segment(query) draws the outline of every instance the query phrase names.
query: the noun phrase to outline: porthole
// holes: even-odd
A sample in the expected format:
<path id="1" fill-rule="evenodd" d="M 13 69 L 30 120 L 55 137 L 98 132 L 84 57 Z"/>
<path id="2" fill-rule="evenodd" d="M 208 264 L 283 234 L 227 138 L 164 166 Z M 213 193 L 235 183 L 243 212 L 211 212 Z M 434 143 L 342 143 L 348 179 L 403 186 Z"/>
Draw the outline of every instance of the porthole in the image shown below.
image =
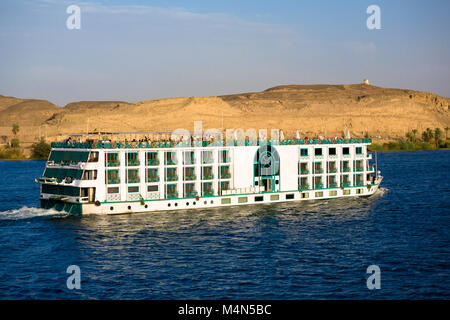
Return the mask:
<path id="1" fill-rule="evenodd" d="M 131 206 L 128 206 L 128 210 L 131 210 Z"/>
<path id="2" fill-rule="evenodd" d="M 115 209 L 111 206 L 110 209 L 111 211 Z"/>
<path id="3" fill-rule="evenodd" d="M 177 202 L 176 204 L 175 202 L 175 206 L 178 206 Z"/>
<path id="4" fill-rule="evenodd" d="M 148 205 L 145 205 L 145 208 L 148 208 Z"/>
<path id="5" fill-rule="evenodd" d="M 212 205 L 214 203 L 212 199 L 211 202 Z"/>
<path id="6" fill-rule="evenodd" d="M 172 206 L 170 205 L 172 204 L 168 203 L 168 207 Z"/>
<path id="7" fill-rule="evenodd" d="M 207 203 L 207 201 L 204 201 L 205 206 Z"/>
<path id="8" fill-rule="evenodd" d="M 186 206 L 189 206 L 189 202 L 186 202 Z"/>
<path id="9" fill-rule="evenodd" d="M 196 202 L 194 200 L 193 205 L 196 205 Z"/>

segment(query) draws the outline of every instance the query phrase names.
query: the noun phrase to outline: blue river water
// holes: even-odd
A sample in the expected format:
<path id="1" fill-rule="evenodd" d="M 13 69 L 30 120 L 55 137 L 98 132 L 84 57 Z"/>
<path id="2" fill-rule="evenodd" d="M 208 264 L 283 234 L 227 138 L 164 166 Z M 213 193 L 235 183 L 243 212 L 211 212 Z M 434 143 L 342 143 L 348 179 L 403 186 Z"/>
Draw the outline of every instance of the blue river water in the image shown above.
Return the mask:
<path id="1" fill-rule="evenodd" d="M 12 162 L 0 160 L 0 299 L 424 299 L 450 299 L 449 265 L 450 261 L 450 150 L 378 153 L 378 165 L 384 177 L 381 192 L 365 200 L 356 198 L 185 211 L 109 216 L 72 216 L 38 208 L 39 188 L 32 180 L 42 174 L 45 163 L 37 161 Z M 78 265 L 81 271 L 81 289 L 69 290 L 66 285 L 68 265 Z M 369 290 L 366 285 L 368 265 L 379 265 L 381 289 Z"/>

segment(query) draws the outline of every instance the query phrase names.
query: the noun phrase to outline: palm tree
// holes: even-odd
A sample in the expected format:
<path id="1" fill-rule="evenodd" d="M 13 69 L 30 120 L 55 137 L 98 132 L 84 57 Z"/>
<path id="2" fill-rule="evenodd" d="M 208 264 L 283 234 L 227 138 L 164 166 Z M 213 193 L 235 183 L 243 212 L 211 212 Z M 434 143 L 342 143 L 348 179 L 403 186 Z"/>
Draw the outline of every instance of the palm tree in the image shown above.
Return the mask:
<path id="1" fill-rule="evenodd" d="M 416 140 L 416 136 L 418 132 L 418 130 L 417 129 L 413 129 L 412 131 L 413 137 L 413 141 L 415 144 Z"/>
<path id="2" fill-rule="evenodd" d="M 430 142 L 433 138 L 433 131 L 429 128 L 428 128 L 422 133 L 422 137 L 424 141 L 425 142 Z"/>
<path id="3" fill-rule="evenodd" d="M 441 132 L 440 128 L 435 128 L 434 133 L 434 135 L 436 147 L 439 147 L 439 143 L 442 137 L 442 130 Z"/>
<path id="4" fill-rule="evenodd" d="M 414 137 L 412 132 L 407 132 L 406 135 L 407 141 L 411 141 L 412 142 L 414 141 Z"/>
<path id="5" fill-rule="evenodd" d="M 18 124 L 16 123 L 14 123 L 12 127 L 12 131 L 14 135 L 15 136 L 16 136 L 20 129 Z"/>

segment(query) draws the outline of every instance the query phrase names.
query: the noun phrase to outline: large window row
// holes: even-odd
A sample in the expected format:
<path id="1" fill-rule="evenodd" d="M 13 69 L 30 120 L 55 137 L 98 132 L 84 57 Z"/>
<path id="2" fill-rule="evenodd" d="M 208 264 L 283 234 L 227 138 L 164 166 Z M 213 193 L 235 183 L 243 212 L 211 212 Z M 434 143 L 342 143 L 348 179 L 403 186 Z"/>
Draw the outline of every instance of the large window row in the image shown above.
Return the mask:
<path id="1" fill-rule="evenodd" d="M 119 154 L 116 152 L 107 152 L 105 155 L 105 167 L 113 167 L 120 166 Z M 154 151 L 149 152 L 145 152 L 145 166 L 157 166 L 161 163 L 158 157 L 158 152 Z M 173 151 L 166 151 L 163 153 L 164 159 L 164 164 L 168 166 L 178 165 L 177 152 Z M 127 152 L 125 156 L 126 162 L 126 166 L 140 166 L 139 153 L 135 151 L 133 152 Z M 192 165 L 197 163 L 194 151 L 182 151 L 182 161 L 183 165 Z M 213 151 L 209 150 L 205 150 L 200 153 L 201 157 L 200 162 L 202 164 L 210 164 L 214 163 L 214 158 Z M 231 160 L 229 150 L 219 150 L 219 163 L 229 163 Z"/>
<path id="2" fill-rule="evenodd" d="M 325 151 L 323 151 L 328 149 L 328 156 L 334 158 L 332 157 L 337 157 L 337 148 L 335 147 L 324 148 L 318 147 L 312 148 L 313 153 L 314 157 L 319 158 L 324 156 L 325 155 Z M 304 158 L 309 157 L 310 155 L 310 151 L 311 149 L 307 148 L 300 148 L 300 156 Z M 343 147 L 342 150 L 342 154 L 345 158 L 350 156 L 350 147 Z M 363 153 L 363 147 L 355 147 L 355 154 L 358 155 L 362 155 Z"/>
<path id="3" fill-rule="evenodd" d="M 105 184 L 120 184 L 121 182 L 119 174 L 119 169 L 107 169 L 105 176 Z M 145 182 L 160 182 L 159 168 L 145 168 Z M 128 168 L 126 171 L 126 183 L 140 183 L 139 169 Z M 165 171 L 165 181 L 179 181 L 178 168 L 174 167 L 169 167 L 164 169 Z M 183 181 L 193 181 L 198 179 L 195 173 L 195 167 L 183 167 Z M 203 166 L 201 169 L 201 180 L 214 180 L 213 166 Z M 231 179 L 230 166 L 220 166 L 220 173 L 219 175 L 220 179 Z"/>
<path id="4" fill-rule="evenodd" d="M 344 160 L 339 162 L 337 161 L 327 161 L 324 165 L 324 163 L 320 161 L 312 162 L 313 163 L 307 162 L 300 162 L 298 167 L 298 171 L 299 175 L 317 174 L 330 173 L 338 173 L 338 166 L 340 166 L 340 172 L 351 172 L 352 170 L 350 166 L 350 160 Z M 353 172 L 364 172 L 364 160 L 353 160 Z M 373 166 L 367 164 L 366 171 L 373 171 Z M 325 168 L 323 167 L 325 164 Z"/>
<path id="5" fill-rule="evenodd" d="M 307 177 L 300 177 L 298 181 L 300 191 L 301 190 L 311 189 L 334 188 L 340 187 L 359 186 L 364 186 L 363 175 L 361 174 L 356 174 L 352 175 L 348 174 L 343 174 L 341 175 L 328 175 L 325 177 L 318 176 L 310 179 Z"/>

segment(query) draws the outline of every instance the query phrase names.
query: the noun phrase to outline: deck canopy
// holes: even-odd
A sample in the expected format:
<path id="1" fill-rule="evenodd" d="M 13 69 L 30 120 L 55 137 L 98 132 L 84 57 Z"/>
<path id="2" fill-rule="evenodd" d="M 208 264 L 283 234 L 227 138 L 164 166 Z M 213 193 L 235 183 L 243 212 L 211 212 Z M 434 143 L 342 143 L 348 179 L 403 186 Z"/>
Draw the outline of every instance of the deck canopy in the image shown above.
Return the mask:
<path id="1" fill-rule="evenodd" d="M 49 160 L 54 161 L 64 161 L 81 162 L 85 162 L 87 161 L 89 156 L 89 152 L 87 151 L 67 151 L 53 150 L 50 155 Z"/>

